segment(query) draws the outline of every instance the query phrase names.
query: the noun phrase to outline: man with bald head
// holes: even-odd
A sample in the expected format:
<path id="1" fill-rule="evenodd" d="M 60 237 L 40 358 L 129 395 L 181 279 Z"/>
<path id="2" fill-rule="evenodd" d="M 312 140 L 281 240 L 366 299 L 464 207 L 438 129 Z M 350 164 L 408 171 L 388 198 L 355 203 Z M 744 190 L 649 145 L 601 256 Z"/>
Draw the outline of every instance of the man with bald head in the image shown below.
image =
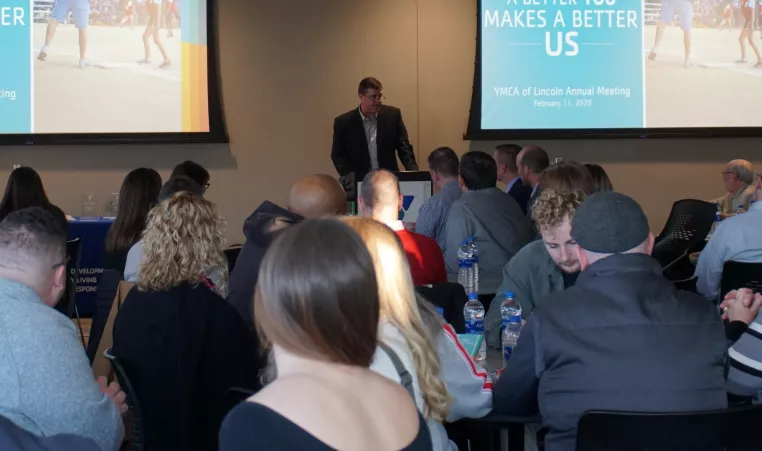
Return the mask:
<path id="1" fill-rule="evenodd" d="M 754 197 L 755 191 L 753 184 L 754 180 L 754 174 L 752 164 L 748 161 L 739 159 L 730 161 L 726 166 L 722 173 L 723 184 L 727 193 L 723 196 L 712 201 L 718 205 L 723 219 L 740 212 L 748 210 Z"/>
<path id="2" fill-rule="evenodd" d="M 346 195 L 338 180 L 324 174 L 315 174 L 303 178 L 297 181 L 290 190 L 287 210 L 269 201 L 262 203 L 245 221 L 243 231 L 247 241 L 241 250 L 233 270 L 230 276 L 228 300 L 236 309 L 250 328 L 254 330 L 253 300 L 260 264 L 271 243 L 283 229 L 304 219 L 326 216 L 342 215 L 346 213 Z"/>
<path id="3" fill-rule="evenodd" d="M 447 277 L 443 254 L 437 243 L 433 239 L 417 233 L 407 231 L 399 217 L 399 213 L 402 209 L 403 196 L 400 191 L 399 182 L 396 176 L 387 170 L 378 170 L 368 173 L 363 180 L 361 190 L 358 196 L 359 208 L 363 216 L 368 216 L 386 225 L 395 231 L 402 244 L 407 256 L 414 284 L 420 286 L 447 282 Z"/>

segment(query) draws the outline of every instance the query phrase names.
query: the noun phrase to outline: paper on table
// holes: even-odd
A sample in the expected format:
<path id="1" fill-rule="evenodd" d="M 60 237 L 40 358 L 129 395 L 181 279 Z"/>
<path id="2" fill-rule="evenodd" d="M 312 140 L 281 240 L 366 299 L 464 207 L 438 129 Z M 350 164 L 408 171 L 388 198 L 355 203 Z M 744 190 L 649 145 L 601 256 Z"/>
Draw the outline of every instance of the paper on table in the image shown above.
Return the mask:
<path id="1" fill-rule="evenodd" d="M 479 334 L 457 334 L 458 339 L 467 351 L 471 357 L 475 357 L 477 355 L 483 340 L 483 335 Z"/>

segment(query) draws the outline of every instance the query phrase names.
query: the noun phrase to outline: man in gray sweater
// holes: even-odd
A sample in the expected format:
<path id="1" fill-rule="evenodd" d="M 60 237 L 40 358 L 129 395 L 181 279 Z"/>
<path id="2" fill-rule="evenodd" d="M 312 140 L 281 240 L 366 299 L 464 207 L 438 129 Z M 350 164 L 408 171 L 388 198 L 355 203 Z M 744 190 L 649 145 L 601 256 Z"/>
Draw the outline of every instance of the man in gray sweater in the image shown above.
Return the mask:
<path id="1" fill-rule="evenodd" d="M 66 261 L 65 233 L 49 212 L 40 208 L 28 208 L 11 213 L 0 224 L 0 363 L 0 414 L 27 431 L 40 436 L 68 434 L 91 439 L 104 451 L 118 450 L 123 437 L 123 427 L 120 411 L 126 411 L 124 395 L 116 384 L 107 387 L 104 378 L 96 382 L 74 325 L 69 319 L 52 308 L 58 302 L 65 288 Z"/>
<path id="2" fill-rule="evenodd" d="M 497 168 L 495 160 L 489 154 L 478 151 L 471 151 L 462 156 L 459 168 L 459 181 L 464 195 L 452 204 L 447 218 L 445 262 L 448 273 L 455 274 L 458 270 L 458 250 L 464 240 L 473 237 L 479 251 L 480 290 L 493 292 L 499 284 L 503 267 L 522 247 L 532 240 L 529 221 L 513 198 L 496 187 L 497 177 Z"/>

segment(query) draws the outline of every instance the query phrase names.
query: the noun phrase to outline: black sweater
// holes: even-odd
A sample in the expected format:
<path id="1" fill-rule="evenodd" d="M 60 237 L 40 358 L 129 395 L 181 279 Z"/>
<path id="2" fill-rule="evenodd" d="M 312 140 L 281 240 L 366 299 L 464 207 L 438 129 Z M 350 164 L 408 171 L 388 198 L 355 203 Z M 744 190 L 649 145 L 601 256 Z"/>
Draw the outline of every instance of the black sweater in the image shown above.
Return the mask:
<path id="1" fill-rule="evenodd" d="M 121 360 L 137 394 L 143 412 L 146 435 L 146 451 L 183 450 L 216 450 L 219 427 L 226 414 L 241 398 L 228 392 L 231 387 L 240 387 L 252 390 L 260 389 L 258 375 L 260 363 L 252 334 L 244 324 L 237 312 L 215 292 L 203 285 L 193 286 L 188 283 L 184 283 L 167 291 L 159 292 L 142 292 L 135 288 L 129 293 L 116 319 L 114 330 L 113 354 Z"/>

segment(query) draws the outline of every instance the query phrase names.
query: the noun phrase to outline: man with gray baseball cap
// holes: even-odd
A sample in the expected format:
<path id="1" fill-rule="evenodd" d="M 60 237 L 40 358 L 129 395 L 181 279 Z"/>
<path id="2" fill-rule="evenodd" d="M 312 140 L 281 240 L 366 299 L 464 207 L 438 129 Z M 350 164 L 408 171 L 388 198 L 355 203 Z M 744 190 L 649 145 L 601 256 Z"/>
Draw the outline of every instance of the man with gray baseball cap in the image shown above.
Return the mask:
<path id="1" fill-rule="evenodd" d="M 582 271 L 575 285 L 568 289 L 550 294 L 539 303 L 522 332 L 516 348 L 494 390 L 494 410 L 513 415 L 536 414 L 537 406 L 549 431 L 546 440 L 546 451 L 571 451 L 575 449 L 577 424 L 583 413 L 590 410 L 657 412 L 679 412 L 721 409 L 727 406 L 723 362 L 726 342 L 722 324 L 716 308 L 697 294 L 679 291 L 662 274 L 661 267 L 650 255 L 654 241 L 644 212 L 634 200 L 620 193 L 602 192 L 588 197 L 576 211 L 571 234 L 578 246 L 577 251 Z"/>

